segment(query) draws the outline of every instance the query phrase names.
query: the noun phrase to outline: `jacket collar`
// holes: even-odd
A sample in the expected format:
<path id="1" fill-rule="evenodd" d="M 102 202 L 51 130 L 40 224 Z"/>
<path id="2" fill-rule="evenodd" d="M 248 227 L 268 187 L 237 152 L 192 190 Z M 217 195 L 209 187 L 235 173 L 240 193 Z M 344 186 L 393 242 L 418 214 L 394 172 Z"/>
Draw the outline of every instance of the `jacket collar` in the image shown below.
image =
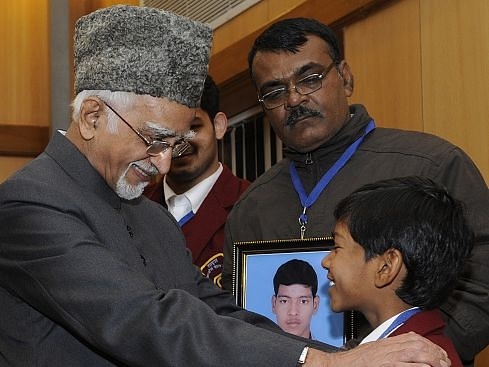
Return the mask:
<path id="1" fill-rule="evenodd" d="M 60 165 L 71 178 L 81 187 L 96 194 L 108 202 L 116 209 L 121 209 L 121 199 L 93 167 L 87 159 L 70 140 L 66 138 L 62 132 L 56 132 L 46 148 L 45 152 Z"/>

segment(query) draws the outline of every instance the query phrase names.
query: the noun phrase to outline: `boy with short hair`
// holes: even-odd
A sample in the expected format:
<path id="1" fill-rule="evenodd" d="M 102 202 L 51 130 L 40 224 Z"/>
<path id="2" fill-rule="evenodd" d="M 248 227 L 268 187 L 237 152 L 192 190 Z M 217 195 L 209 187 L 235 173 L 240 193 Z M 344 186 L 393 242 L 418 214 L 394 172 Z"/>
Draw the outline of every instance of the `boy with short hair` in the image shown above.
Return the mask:
<path id="1" fill-rule="evenodd" d="M 361 343 L 413 331 L 426 337 L 446 350 L 452 362 L 452 367 L 463 366 L 450 339 L 443 334 L 444 324 L 437 308 L 447 299 L 453 289 L 473 246 L 473 235 L 465 219 L 462 203 L 451 197 L 446 190 L 429 179 L 413 176 L 384 180 L 363 186 L 341 201 L 335 209 L 334 249 L 322 261 L 323 268 L 327 269 L 331 287 L 329 291 L 331 307 L 334 311 L 356 310 L 362 313 L 374 329 Z"/>

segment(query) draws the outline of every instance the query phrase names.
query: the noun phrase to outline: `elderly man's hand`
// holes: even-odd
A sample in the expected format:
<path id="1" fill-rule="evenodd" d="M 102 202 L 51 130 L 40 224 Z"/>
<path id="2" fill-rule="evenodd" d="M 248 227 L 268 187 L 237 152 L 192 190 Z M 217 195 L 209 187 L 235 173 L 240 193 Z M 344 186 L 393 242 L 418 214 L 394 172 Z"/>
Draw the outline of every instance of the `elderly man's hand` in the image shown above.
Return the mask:
<path id="1" fill-rule="evenodd" d="M 329 354 L 313 349 L 309 350 L 304 367 L 415 367 L 449 367 L 451 363 L 446 353 L 443 349 L 415 333 L 411 332 L 409 333 L 384 339 L 375 342 L 365 343 L 349 351 Z"/>

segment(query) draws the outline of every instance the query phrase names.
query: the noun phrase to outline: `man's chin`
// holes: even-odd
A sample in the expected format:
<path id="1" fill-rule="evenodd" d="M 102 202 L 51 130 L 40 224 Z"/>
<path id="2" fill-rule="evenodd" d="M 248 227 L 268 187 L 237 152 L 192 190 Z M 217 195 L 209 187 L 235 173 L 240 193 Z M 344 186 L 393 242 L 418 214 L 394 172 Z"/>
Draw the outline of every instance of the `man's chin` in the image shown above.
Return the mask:
<path id="1" fill-rule="evenodd" d="M 135 199 L 139 197 L 143 194 L 145 188 L 149 183 L 149 181 L 140 182 L 135 185 L 129 184 L 124 176 L 119 179 L 117 183 L 115 191 L 118 196 L 123 199 L 127 200 L 131 200 Z"/>
<path id="2" fill-rule="evenodd" d="M 296 131 L 289 131 L 287 135 L 284 136 L 284 145 L 300 153 L 308 153 L 314 151 L 329 140 L 329 136 L 319 139 L 318 134 L 313 134 L 315 133 L 310 131 L 305 134 L 306 131 L 302 130 L 298 130 Z"/>
<path id="3" fill-rule="evenodd" d="M 293 150 L 299 153 L 305 154 L 307 153 L 311 153 L 322 145 L 321 143 L 312 144 L 308 144 L 301 143 L 299 144 L 287 144 L 288 147 Z"/>
<path id="4" fill-rule="evenodd" d="M 170 169 L 166 176 L 168 181 L 169 180 L 173 183 L 186 183 L 192 181 L 198 174 L 195 172 L 191 170 L 185 169 L 185 165 L 182 169 L 178 169 L 181 167 L 175 167 L 175 169 Z"/>

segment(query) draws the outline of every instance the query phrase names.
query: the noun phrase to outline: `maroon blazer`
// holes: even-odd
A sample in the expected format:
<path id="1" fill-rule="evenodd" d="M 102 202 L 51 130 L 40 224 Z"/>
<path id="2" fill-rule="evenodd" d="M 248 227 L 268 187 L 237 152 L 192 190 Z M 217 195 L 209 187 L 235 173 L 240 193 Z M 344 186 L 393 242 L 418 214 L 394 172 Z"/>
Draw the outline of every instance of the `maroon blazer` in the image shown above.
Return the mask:
<path id="1" fill-rule="evenodd" d="M 194 217 L 181 227 L 187 241 L 187 247 L 191 250 L 194 264 L 201 268 L 202 273 L 211 279 L 220 286 L 223 261 L 224 229 L 228 214 L 237 200 L 250 184 L 249 181 L 236 177 L 229 168 L 223 165 L 223 171 L 198 210 Z M 144 193 L 149 198 L 166 206 L 164 198 L 162 181 L 158 183 L 148 186 Z"/>
<path id="2" fill-rule="evenodd" d="M 430 310 L 428 311 L 423 311 L 414 315 L 410 318 L 401 326 L 389 335 L 390 336 L 398 335 L 413 331 L 426 338 L 443 348 L 447 353 L 451 361 L 451 367 L 464 367 L 457 352 L 452 342 L 443 332 L 445 327 L 445 323 L 441 317 L 439 310 Z"/>

